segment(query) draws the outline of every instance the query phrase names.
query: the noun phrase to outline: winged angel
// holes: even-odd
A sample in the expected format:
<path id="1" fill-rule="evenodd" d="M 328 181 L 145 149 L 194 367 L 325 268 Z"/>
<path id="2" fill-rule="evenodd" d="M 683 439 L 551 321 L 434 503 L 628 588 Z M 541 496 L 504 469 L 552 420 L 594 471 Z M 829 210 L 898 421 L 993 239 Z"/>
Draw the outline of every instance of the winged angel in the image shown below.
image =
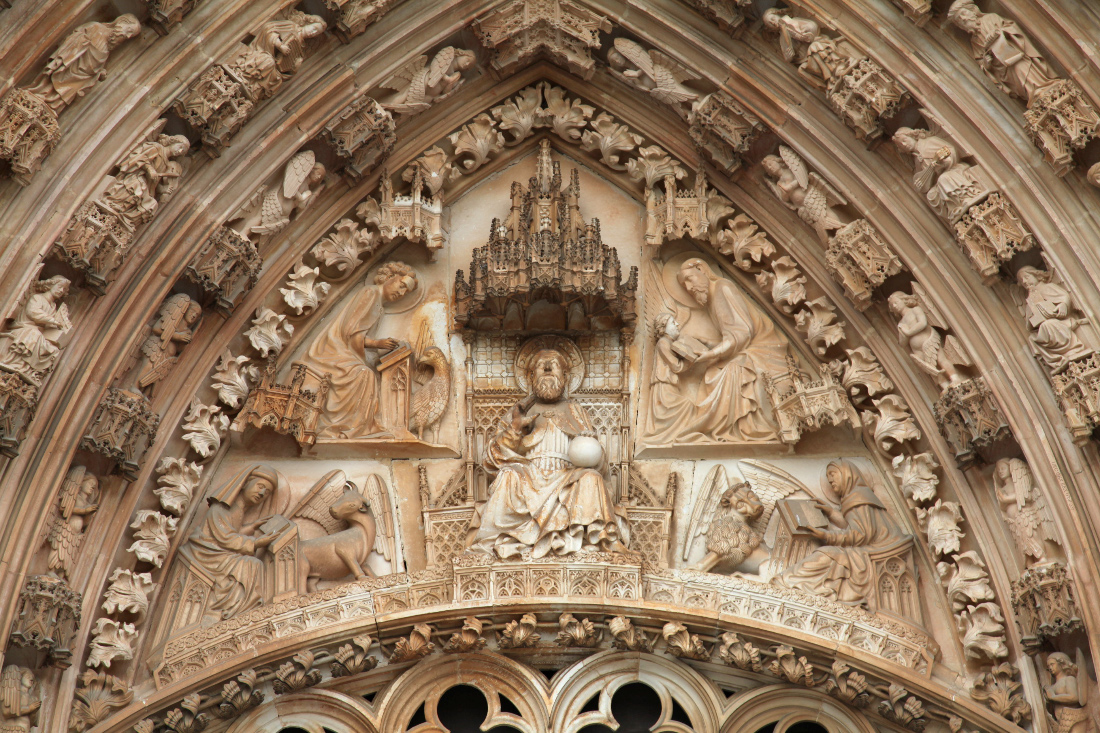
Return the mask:
<path id="1" fill-rule="evenodd" d="M 308 150 L 297 153 L 286 165 L 281 182 L 260 186 L 230 221 L 232 228 L 248 239 L 271 235 L 283 230 L 289 223 L 296 211 L 300 211 L 319 191 L 326 172 L 325 166 L 317 161 L 313 151 Z"/>
<path id="2" fill-rule="evenodd" d="M 474 65 L 476 58 L 473 52 L 449 46 L 439 50 L 429 64 L 428 55 L 422 55 L 404 65 L 381 86 L 396 92 L 380 102 L 382 106 L 399 115 L 419 113 L 454 93 L 463 82 L 462 73 Z"/>
<path id="3" fill-rule="evenodd" d="M 76 555 L 84 538 L 84 528 L 89 516 L 98 509 L 99 485 L 97 477 L 82 466 L 75 466 L 69 471 L 62 485 L 58 502 L 53 508 L 47 522 L 46 541 L 49 545 L 48 568 L 64 577 L 68 577 Z"/>
<path id="4" fill-rule="evenodd" d="M 14 665 L 6 666 L 0 676 L 0 733 L 29 733 L 38 723 L 38 712 L 41 706 L 41 699 L 39 685 L 34 675 L 30 670 Z"/>
<path id="5" fill-rule="evenodd" d="M 692 514 L 682 558 L 686 561 L 695 542 L 702 535 L 706 535 L 706 556 L 691 568 L 707 573 L 719 565 L 731 570 L 738 568 L 757 573 L 766 581 L 770 574 L 767 561 L 772 551 L 764 542 L 776 505 L 779 501 L 799 492 L 808 497 L 813 496 L 798 479 L 782 470 L 763 462 L 743 459 L 737 466 L 745 480 L 732 484 L 723 464 L 715 465 L 707 475 Z"/>
<path id="6" fill-rule="evenodd" d="M 681 83 L 700 78 L 684 66 L 656 49 L 647 51 L 642 45 L 625 38 L 617 38 L 614 42 L 614 48 L 609 52 L 608 59 L 612 71 L 631 85 L 670 106 L 682 116 L 686 114 L 682 104 L 695 102 L 701 94 Z"/>
<path id="7" fill-rule="evenodd" d="M 800 219 L 813 228 L 823 244 L 828 244 L 829 231 L 841 228 L 845 224 L 833 209 L 836 205 L 846 205 L 847 201 L 833 187 L 817 174 L 810 171 L 804 161 L 789 146 L 779 145 L 779 156 L 767 155 L 761 163 L 765 172 L 773 180 L 767 180 L 768 185 L 779 200 L 790 209 L 796 211 Z"/>
<path id="8" fill-rule="evenodd" d="M 1051 543 L 1059 544 L 1057 532 L 1053 518 L 1026 462 L 1016 458 L 1004 458 L 996 462 L 993 475 L 995 494 L 1018 550 L 1022 552 L 1027 566 L 1038 565 L 1050 562 L 1048 547 Z"/>
<path id="9" fill-rule="evenodd" d="M 898 318 L 898 330 L 900 343 L 909 349 L 911 358 L 918 366 L 932 377 L 942 391 L 964 379 L 958 367 L 969 367 L 972 363 L 970 358 L 955 337 L 948 332 L 945 337 L 937 329 L 948 331 L 947 322 L 919 283 L 914 280 L 911 295 L 900 291 L 895 292 L 888 297 L 889 310 Z"/>

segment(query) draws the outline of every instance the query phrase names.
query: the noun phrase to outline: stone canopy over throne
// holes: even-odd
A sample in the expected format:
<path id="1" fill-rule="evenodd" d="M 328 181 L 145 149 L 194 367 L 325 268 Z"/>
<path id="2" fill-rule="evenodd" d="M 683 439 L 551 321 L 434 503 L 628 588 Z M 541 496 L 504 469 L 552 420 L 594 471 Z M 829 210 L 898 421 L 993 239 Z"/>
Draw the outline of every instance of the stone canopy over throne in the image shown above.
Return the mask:
<path id="1" fill-rule="evenodd" d="M 519 182 L 512 185 L 512 205 L 507 221 L 493 220 L 488 245 L 475 249 L 468 282 L 462 270 L 455 277 L 456 323 L 467 345 L 466 424 L 465 463 L 435 495 L 424 482 L 428 564 L 447 563 L 466 549 L 472 521 L 488 499 L 493 476 L 484 464 L 490 440 L 509 423 L 512 408 L 533 391 L 527 377 L 534 357 L 548 348 L 563 355 L 567 364 L 566 393 L 587 415 L 594 437 L 604 449 L 602 476 L 613 501 L 626 517 L 632 538 L 630 547 L 655 564 L 666 565 L 673 490 L 663 498 L 631 466 L 632 427 L 629 363 L 635 317 L 634 302 L 638 276 L 635 267 L 624 283 L 616 250 L 602 243 L 598 219 L 585 223 L 579 212 L 579 178 L 575 170 L 568 186 L 563 188 L 559 163 L 551 160 L 548 140 L 542 143 L 536 172 L 525 191 Z"/>

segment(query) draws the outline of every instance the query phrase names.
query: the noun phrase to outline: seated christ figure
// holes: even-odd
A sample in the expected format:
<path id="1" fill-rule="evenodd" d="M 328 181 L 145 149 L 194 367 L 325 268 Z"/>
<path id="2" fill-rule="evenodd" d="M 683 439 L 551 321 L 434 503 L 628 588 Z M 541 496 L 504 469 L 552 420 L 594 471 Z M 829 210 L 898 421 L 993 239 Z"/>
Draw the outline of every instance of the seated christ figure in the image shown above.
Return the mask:
<path id="1" fill-rule="evenodd" d="M 527 377 L 532 393 L 512 407 L 510 422 L 487 443 L 485 467 L 496 475 L 489 488 L 490 498 L 471 522 L 469 549 L 507 559 L 518 557 L 528 550 L 533 558 L 585 551 L 627 552 L 628 523 L 615 506 L 598 466 L 605 464 L 603 451 L 594 440 L 591 422 L 585 408 L 566 395 L 569 365 L 564 355 L 555 349 L 543 349 L 533 356 Z M 572 451 L 571 443 L 580 437 Z"/>

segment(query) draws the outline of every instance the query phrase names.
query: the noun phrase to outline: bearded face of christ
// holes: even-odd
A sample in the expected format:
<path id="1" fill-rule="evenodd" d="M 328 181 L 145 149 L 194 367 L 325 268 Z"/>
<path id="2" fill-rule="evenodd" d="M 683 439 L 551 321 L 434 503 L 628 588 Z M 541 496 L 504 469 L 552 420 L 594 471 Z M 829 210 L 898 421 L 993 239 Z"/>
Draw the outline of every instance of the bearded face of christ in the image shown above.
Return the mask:
<path id="1" fill-rule="evenodd" d="M 534 358 L 530 376 L 530 382 L 536 396 L 540 401 L 550 403 L 557 402 L 563 397 L 566 383 L 566 365 L 564 357 L 558 352 L 553 350 L 542 350 Z"/>

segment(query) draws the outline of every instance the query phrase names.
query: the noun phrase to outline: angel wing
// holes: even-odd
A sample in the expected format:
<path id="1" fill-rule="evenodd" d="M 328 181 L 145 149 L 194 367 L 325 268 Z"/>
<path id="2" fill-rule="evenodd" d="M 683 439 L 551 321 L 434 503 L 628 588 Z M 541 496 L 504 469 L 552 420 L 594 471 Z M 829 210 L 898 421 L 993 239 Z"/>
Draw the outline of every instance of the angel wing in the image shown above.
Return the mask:
<path id="1" fill-rule="evenodd" d="M 308 176 L 315 165 L 316 157 L 314 151 L 306 150 L 297 154 L 290 160 L 285 169 L 282 190 L 284 198 L 294 198 L 300 192 L 301 186 Z"/>
<path id="2" fill-rule="evenodd" d="M 681 82 L 699 78 L 678 62 L 658 50 L 654 50 L 649 52 L 652 63 L 652 78 L 656 86 L 650 93 L 663 102 L 677 108 L 683 103 L 693 101 L 699 97 L 698 93 L 684 86 Z"/>
<path id="3" fill-rule="evenodd" d="M 706 533 L 710 526 L 714 513 L 719 505 L 723 493 L 731 487 L 725 467 L 721 464 L 717 464 L 708 473 L 704 480 L 699 494 L 694 506 L 683 551 L 682 559 L 687 560 L 691 548 L 698 536 Z"/>
<path id="4" fill-rule="evenodd" d="M 1016 490 L 1017 500 L 1033 507 L 1037 526 L 1031 529 L 1038 529 L 1041 538 L 1060 544 L 1054 520 L 1042 492 L 1036 484 L 1032 473 L 1026 462 L 1022 460 L 1016 459 L 1010 462 L 1011 479 Z"/>
<path id="5" fill-rule="evenodd" d="M 764 510 L 759 518 L 752 522 L 753 529 L 764 535 L 777 502 L 799 491 L 803 492 L 808 496 L 814 496 L 803 483 L 790 474 L 768 463 L 752 459 L 739 460 L 738 469 L 763 505 Z"/>
<path id="6" fill-rule="evenodd" d="M 392 511 L 387 490 L 383 480 L 378 474 L 371 474 L 366 479 L 362 493 L 369 503 L 377 528 L 375 538 L 374 551 L 381 555 L 385 560 L 392 562 L 395 556 L 395 538 Z"/>
<path id="7" fill-rule="evenodd" d="M 83 466 L 75 466 L 67 475 L 63 482 L 58 501 L 51 509 L 50 516 L 47 521 L 47 533 L 46 541 L 49 545 L 48 566 L 51 570 L 60 570 L 66 577 L 72 568 L 72 564 L 83 538 L 83 534 L 73 529 L 68 520 L 72 516 L 78 500 L 80 488 L 85 476 L 86 470 Z"/>
<path id="8" fill-rule="evenodd" d="M 614 41 L 614 46 L 617 51 L 637 68 L 656 82 L 656 79 L 653 62 L 649 52 L 639 44 L 629 39 L 623 38 L 616 38 Z"/>
<path id="9" fill-rule="evenodd" d="M 18 717 L 21 713 L 22 708 L 21 689 L 22 670 L 17 665 L 8 665 L 0 675 L 0 711 L 6 717 Z"/>
<path id="10" fill-rule="evenodd" d="M 779 151 L 780 157 L 794 176 L 800 187 L 806 188 L 809 184 L 809 173 L 808 168 L 805 163 L 795 151 L 786 145 L 779 145 Z"/>
<path id="11" fill-rule="evenodd" d="M 335 519 L 329 512 L 329 507 L 343 495 L 348 483 L 347 476 L 343 470 L 336 469 L 327 473 L 318 481 L 311 488 L 287 515 L 289 518 L 302 517 L 313 521 L 323 526 L 327 534 L 331 534 L 342 529 L 342 520 Z"/>
<path id="12" fill-rule="evenodd" d="M 828 242 L 828 231 L 840 228 L 845 224 L 837 218 L 831 208 L 834 203 L 844 202 L 841 198 L 838 202 L 839 194 L 823 179 L 815 173 L 810 173 L 810 185 L 807 188 L 803 202 L 797 212 L 800 218 L 815 229 L 824 244 Z"/>
<path id="13" fill-rule="evenodd" d="M 456 56 L 457 52 L 454 47 L 449 46 L 440 50 L 432 60 L 428 72 L 426 83 L 426 87 L 433 87 L 443 80 L 451 66 Z"/>
<path id="14" fill-rule="evenodd" d="M 384 88 L 396 91 L 402 91 L 409 87 L 420 73 L 428 64 L 429 60 L 426 54 L 411 60 L 397 69 L 391 77 L 380 85 Z"/>

